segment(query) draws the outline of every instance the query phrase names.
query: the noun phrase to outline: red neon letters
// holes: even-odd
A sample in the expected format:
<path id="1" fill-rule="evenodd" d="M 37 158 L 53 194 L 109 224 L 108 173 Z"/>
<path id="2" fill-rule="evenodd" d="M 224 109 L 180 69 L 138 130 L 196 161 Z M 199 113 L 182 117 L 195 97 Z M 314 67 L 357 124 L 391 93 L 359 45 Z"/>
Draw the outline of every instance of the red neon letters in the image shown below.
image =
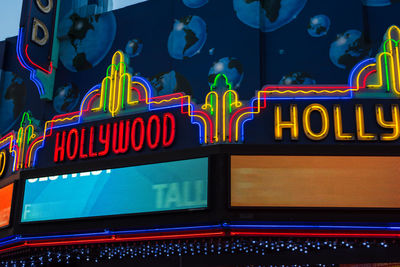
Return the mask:
<path id="1" fill-rule="evenodd" d="M 95 128 L 93 125 L 90 129 L 90 133 L 89 146 L 89 157 L 95 157 L 97 156 L 97 152 L 94 152 L 94 134 Z"/>
<path id="2" fill-rule="evenodd" d="M 100 125 L 99 136 L 99 141 L 104 147 L 104 149 L 98 153 L 98 156 L 104 156 L 108 154 L 110 145 L 110 124 L 107 124 L 106 126 L 106 130 L 105 139 L 104 136 L 104 129 L 103 131 L 104 126 L 102 125 Z"/>
<path id="3" fill-rule="evenodd" d="M 141 118 L 139 117 L 135 119 L 132 124 L 131 137 L 131 145 L 134 150 L 135 151 L 139 151 L 143 148 L 145 133 L 145 129 L 144 120 Z M 138 135 L 139 137 L 139 141 L 137 144 L 137 138 L 136 138 L 138 131 L 137 133 L 138 126 L 140 131 Z"/>
<path id="4" fill-rule="evenodd" d="M 176 123 L 174 115 L 170 113 L 164 113 L 161 118 L 157 115 L 152 115 L 146 122 L 143 118 L 139 117 L 132 120 L 121 120 L 117 122 L 102 124 L 98 126 L 83 127 L 79 130 L 75 128 L 65 131 L 57 133 L 55 139 L 54 158 L 54 162 L 61 162 L 65 160 L 65 153 L 68 160 L 72 161 L 78 159 L 86 159 L 106 156 L 111 152 L 114 154 L 124 154 L 131 150 L 138 152 L 142 150 L 145 146 L 152 150 L 162 147 L 166 148 L 171 146 L 175 139 Z"/>
<path id="5" fill-rule="evenodd" d="M 114 154 L 123 154 L 127 152 L 129 147 L 130 127 L 130 121 L 128 120 L 126 121 L 125 122 L 125 126 L 124 125 L 124 121 L 120 121 L 119 123 L 115 122 L 113 125 L 113 139 L 112 146 Z M 125 132 L 124 133 L 124 129 L 125 127 Z"/>
<path id="6" fill-rule="evenodd" d="M 69 160 L 74 160 L 76 157 L 78 150 L 78 143 L 79 137 L 78 130 L 74 128 L 69 131 L 67 141 L 67 156 Z M 71 143 L 72 137 L 72 135 L 74 135 L 74 144 L 73 147 Z M 73 151 L 71 154 L 71 149 L 73 149 Z M 63 132 L 63 137 L 65 136 Z M 62 157 L 63 158 L 64 158 L 63 154 Z M 64 142 L 65 141 L 61 142 L 64 143 Z"/>
<path id="7" fill-rule="evenodd" d="M 60 133 L 57 133 L 56 137 L 56 141 L 54 153 L 54 162 L 61 161 L 65 160 L 64 159 L 65 147 L 65 138 L 66 132 L 63 132 L 62 134 L 61 143 L 62 141 L 61 145 L 59 142 L 60 138 Z M 60 157 L 59 155 L 60 153 Z"/>
<path id="8" fill-rule="evenodd" d="M 163 147 L 167 147 L 171 146 L 175 138 L 175 129 L 176 123 L 175 125 L 175 120 L 174 116 L 170 113 L 166 113 L 165 115 L 164 113 L 163 124 Z M 167 131 L 168 133 L 168 121 L 170 125 L 169 131 L 170 131 L 169 139 L 167 138 L 168 136 Z"/>
<path id="9" fill-rule="evenodd" d="M 147 133 L 146 135 L 147 139 L 147 143 L 150 149 L 154 150 L 155 149 L 158 147 L 160 139 L 160 120 L 158 116 L 157 115 L 153 115 L 149 118 L 147 126 Z M 155 125 L 155 130 L 154 130 L 156 134 L 153 143 L 152 137 L 152 133 L 153 125 Z"/>

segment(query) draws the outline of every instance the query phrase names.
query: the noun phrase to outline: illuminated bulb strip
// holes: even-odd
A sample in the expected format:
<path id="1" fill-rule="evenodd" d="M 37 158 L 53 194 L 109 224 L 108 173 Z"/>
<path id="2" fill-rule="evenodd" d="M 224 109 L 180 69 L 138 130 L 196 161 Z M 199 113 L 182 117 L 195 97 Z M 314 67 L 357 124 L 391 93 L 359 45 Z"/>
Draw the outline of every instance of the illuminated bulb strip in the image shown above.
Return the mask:
<path id="1" fill-rule="evenodd" d="M 157 229 L 122 231 L 107 231 L 95 233 L 89 233 L 73 234 L 53 236 L 17 237 L 0 242 L 0 246 L 6 248 L 0 249 L 0 254 L 25 247 L 44 247 L 55 246 L 78 245 L 123 242 L 129 242 L 159 240 L 187 239 L 200 238 L 225 237 L 290 237 L 341 238 L 385 238 L 396 239 L 400 238 L 399 227 L 377 226 L 341 225 L 287 225 L 283 224 L 267 225 L 238 225 L 225 223 L 220 225 L 184 227 Z"/>
<path id="2" fill-rule="evenodd" d="M 104 243 L 127 242 L 137 241 L 160 240 L 183 239 L 201 238 L 220 237 L 225 236 L 225 232 L 221 231 L 216 232 L 195 233 L 181 234 L 177 234 L 155 235 L 148 235 L 129 237 L 121 237 L 113 235 L 108 238 L 104 238 L 100 239 L 95 238 L 79 240 L 63 240 L 59 241 L 39 242 L 30 241 L 27 245 L 29 247 L 34 247 L 57 246 L 73 245 L 92 244 Z"/>
<path id="3" fill-rule="evenodd" d="M 261 232 L 239 231 L 232 231 L 230 236 L 249 236 L 258 237 L 262 236 L 269 237 L 318 237 L 325 238 L 323 237 L 330 238 L 328 237 L 335 238 L 400 238 L 400 233 L 339 233 L 341 232 L 336 233 L 322 232 L 318 233 L 306 232 Z"/>

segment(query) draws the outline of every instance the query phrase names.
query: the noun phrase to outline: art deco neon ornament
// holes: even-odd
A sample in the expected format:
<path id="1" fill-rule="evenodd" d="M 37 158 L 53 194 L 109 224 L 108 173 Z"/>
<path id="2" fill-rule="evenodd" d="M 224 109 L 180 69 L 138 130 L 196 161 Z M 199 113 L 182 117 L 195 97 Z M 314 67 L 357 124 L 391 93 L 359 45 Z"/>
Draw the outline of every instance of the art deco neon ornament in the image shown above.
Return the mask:
<path id="1" fill-rule="evenodd" d="M 34 167 L 36 163 L 37 151 L 45 145 L 46 138 L 53 134 L 53 130 L 107 118 L 114 118 L 118 116 L 127 116 L 160 110 L 178 110 L 190 119 L 190 122 L 198 127 L 199 144 L 203 145 L 244 142 L 245 124 L 266 109 L 268 103 L 302 100 L 338 100 L 342 101 L 357 98 L 368 98 L 372 99 L 381 98 L 398 99 L 400 92 L 400 68 L 399 49 L 400 29 L 396 26 L 391 26 L 385 34 L 381 52 L 374 58 L 365 59 L 355 66 L 349 75 L 348 84 L 342 85 L 305 85 L 301 86 L 275 85 L 269 85 L 256 92 L 256 96 L 249 101 L 240 101 L 238 93 L 232 89 L 226 75 L 222 73 L 217 75 L 205 98 L 204 103 L 199 105 L 193 102 L 190 96 L 183 93 L 176 93 L 154 97 L 154 91 L 150 83 L 144 78 L 132 75 L 126 71 L 125 56 L 121 51 L 117 51 L 113 56 L 111 64 L 106 71 L 106 76 L 101 83 L 88 91 L 81 103 L 79 111 L 55 116 L 52 120 L 45 122 L 44 131 L 41 135 L 35 138 L 34 131 L 29 124 L 21 126 L 18 133 L 11 132 L 0 139 L 0 148 L 8 148 L 14 158 L 14 170 Z M 343 115 L 339 104 L 333 107 L 333 121 L 329 124 L 326 110 L 319 103 L 314 103 L 303 116 L 303 127 L 308 138 L 315 141 L 325 139 L 329 126 L 333 127 L 336 140 L 343 141 L 350 141 L 355 139 L 363 141 L 372 141 L 378 138 L 377 134 L 366 132 L 364 127 L 363 106 L 355 106 L 357 125 L 357 133 L 351 133 L 344 131 L 340 121 Z M 377 122 L 381 127 L 393 131 L 379 136 L 381 141 L 389 141 L 398 140 L 400 133 L 400 127 L 397 122 L 399 115 L 398 106 L 392 106 L 392 120 L 383 117 L 383 109 L 377 105 L 376 110 L 376 116 Z M 293 118 L 289 121 L 284 121 L 279 115 L 281 111 L 279 105 L 275 105 L 275 135 L 277 141 L 281 138 L 282 129 L 290 128 L 293 140 L 297 139 L 299 134 L 297 126 L 300 122 L 297 108 L 294 103 L 292 107 Z M 310 113 L 320 113 L 323 125 L 320 132 L 311 129 L 309 119 Z M 21 48 L 17 53 L 24 67 L 31 68 L 24 61 Z"/>

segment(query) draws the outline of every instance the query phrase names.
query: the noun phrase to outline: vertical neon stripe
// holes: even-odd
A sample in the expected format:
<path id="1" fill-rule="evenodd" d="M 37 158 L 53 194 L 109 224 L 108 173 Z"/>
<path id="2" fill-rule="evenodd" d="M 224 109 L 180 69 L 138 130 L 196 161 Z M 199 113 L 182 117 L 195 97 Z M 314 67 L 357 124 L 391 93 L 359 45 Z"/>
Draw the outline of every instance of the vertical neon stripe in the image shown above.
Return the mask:
<path id="1" fill-rule="evenodd" d="M 122 91 L 121 102 L 121 106 L 122 110 L 124 108 L 124 104 L 125 90 L 125 75 L 123 75 L 123 80 Z"/>
<path id="2" fill-rule="evenodd" d="M 387 60 L 387 56 L 385 53 L 384 57 L 385 65 L 385 71 L 386 77 L 387 87 L 386 91 L 389 92 L 390 92 L 390 89 L 389 74 Z M 384 44 L 384 53 L 386 52 L 386 48 Z"/>
<path id="3" fill-rule="evenodd" d="M 231 98 L 232 93 L 230 91 L 229 96 L 229 113 L 232 113 L 232 96 Z"/>
<path id="4" fill-rule="evenodd" d="M 106 109 L 107 96 L 108 80 L 109 79 L 105 78 L 106 79 L 105 83 L 105 87 L 103 92 L 102 92 L 104 96 L 103 98 L 104 98 L 103 106 L 103 110 L 104 112 L 108 111 Z"/>

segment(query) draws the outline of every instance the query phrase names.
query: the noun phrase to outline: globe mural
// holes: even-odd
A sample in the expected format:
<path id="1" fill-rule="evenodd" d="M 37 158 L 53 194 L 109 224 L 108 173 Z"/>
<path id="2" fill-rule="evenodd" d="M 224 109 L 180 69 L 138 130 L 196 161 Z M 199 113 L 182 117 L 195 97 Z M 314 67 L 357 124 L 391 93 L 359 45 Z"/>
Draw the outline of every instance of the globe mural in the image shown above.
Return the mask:
<path id="1" fill-rule="evenodd" d="M 59 113 L 65 113 L 73 111 L 74 109 L 77 105 L 79 101 L 80 95 L 79 89 L 75 84 L 71 83 L 68 83 L 63 86 L 59 87 L 54 94 L 53 105 L 54 109 Z"/>
<path id="2" fill-rule="evenodd" d="M 329 29 L 330 25 L 330 18 L 325 15 L 317 15 L 309 19 L 310 20 L 307 29 L 309 34 L 313 37 L 320 37 L 326 35 Z"/>
<path id="3" fill-rule="evenodd" d="M 279 84 L 286 85 L 298 85 L 300 84 L 305 85 L 316 84 L 316 82 L 308 73 L 302 72 L 292 72 L 288 74 L 283 76 L 280 81 Z"/>
<path id="4" fill-rule="evenodd" d="M 11 72 L 6 71 L 2 73 L 3 77 L 2 90 L 1 96 L 0 105 L 0 111 L 2 115 L 0 119 L 0 131 L 2 134 L 7 132 L 11 130 L 16 124 L 20 120 L 20 116 L 24 110 L 26 102 L 26 98 L 27 92 L 26 86 L 22 78 Z"/>
<path id="5" fill-rule="evenodd" d="M 194 8 L 198 8 L 203 6 L 208 3 L 208 0 L 183 0 L 183 2 L 187 7 Z"/>
<path id="6" fill-rule="evenodd" d="M 173 29 L 169 35 L 168 42 L 168 51 L 171 57 L 178 59 L 184 59 L 192 57 L 198 53 L 206 42 L 207 34 L 206 24 L 203 19 L 197 16 L 188 16 L 174 21 Z"/>
<path id="7" fill-rule="evenodd" d="M 232 87 L 232 89 L 239 87 L 244 75 L 242 63 L 237 59 L 233 57 L 224 57 L 213 63 L 212 67 L 210 69 L 208 76 L 208 81 L 210 86 L 211 86 L 215 79 L 217 75 L 221 73 L 226 75 L 227 78 Z"/>
<path id="8" fill-rule="evenodd" d="M 270 1 L 260 0 L 233 0 L 234 9 L 239 20 L 250 27 L 262 30 L 264 32 L 270 32 L 280 28 L 289 23 L 300 13 L 308 0 L 274 0 Z"/>
<path id="9" fill-rule="evenodd" d="M 173 71 L 160 73 L 154 76 L 150 80 L 150 82 L 157 92 L 157 96 L 170 94 L 176 92 L 183 92 L 189 95 L 192 94 L 192 89 L 190 84 L 186 78 L 181 74 L 173 70 Z"/>
<path id="10" fill-rule="evenodd" d="M 116 20 L 114 14 L 111 12 L 101 14 L 87 17 L 81 16 L 77 13 L 71 13 L 63 18 L 60 23 L 59 32 L 58 36 L 60 40 L 60 59 L 64 66 L 69 70 L 75 72 L 89 69 L 97 65 L 108 53 L 112 45 L 116 32 Z"/>
<path id="11" fill-rule="evenodd" d="M 374 7 L 374 6 L 378 7 L 381 6 L 386 6 L 391 5 L 391 1 L 389 0 L 362 0 L 363 5 L 368 6 Z"/>
<path id="12" fill-rule="evenodd" d="M 129 56 L 130 57 L 134 57 L 138 56 L 141 52 L 143 48 L 143 44 L 141 40 L 139 39 L 133 39 L 128 41 L 125 47 L 125 54 Z"/>
<path id="13" fill-rule="evenodd" d="M 209 49 L 209 55 L 214 55 L 215 49 L 216 48 L 213 48 Z"/>
<path id="14" fill-rule="evenodd" d="M 357 63 L 363 59 L 369 56 L 370 52 L 370 48 L 367 46 L 363 40 L 363 36 L 361 32 L 357 30 L 349 30 L 344 33 L 338 35 L 335 41 L 331 44 L 329 52 L 329 56 L 332 63 L 336 66 L 343 69 L 350 69 Z"/>

